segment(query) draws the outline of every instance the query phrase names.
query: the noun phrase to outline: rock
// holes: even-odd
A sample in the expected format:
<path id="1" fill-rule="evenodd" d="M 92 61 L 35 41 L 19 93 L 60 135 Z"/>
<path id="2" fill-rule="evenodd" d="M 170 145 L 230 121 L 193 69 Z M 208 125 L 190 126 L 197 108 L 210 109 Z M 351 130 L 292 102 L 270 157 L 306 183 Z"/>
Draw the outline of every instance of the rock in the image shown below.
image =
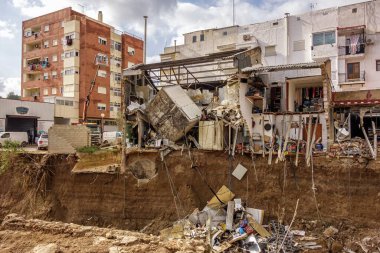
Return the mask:
<path id="1" fill-rule="evenodd" d="M 95 237 L 93 243 L 93 245 L 97 245 L 101 243 L 102 242 L 108 240 L 104 237 L 100 236 L 99 237 Z"/>
<path id="2" fill-rule="evenodd" d="M 343 252 L 343 245 L 337 241 L 334 241 L 331 246 L 331 251 L 332 253 L 336 253 Z"/>
<path id="3" fill-rule="evenodd" d="M 117 237 L 111 232 L 107 232 L 105 237 L 108 239 L 114 239 Z"/>
<path id="4" fill-rule="evenodd" d="M 122 251 L 122 249 L 121 248 L 116 246 L 113 246 L 109 248 L 109 253 L 121 253 Z"/>
<path id="5" fill-rule="evenodd" d="M 327 228 L 323 233 L 326 237 L 332 237 L 336 234 L 338 233 L 338 229 L 334 228 L 336 227 L 331 226 Z"/>
<path id="6" fill-rule="evenodd" d="M 51 244 L 43 244 L 37 245 L 37 246 L 33 248 L 32 253 L 57 253 L 59 252 L 59 248 L 57 244 L 53 243 L 49 243 Z"/>
<path id="7" fill-rule="evenodd" d="M 126 236 L 124 237 L 123 237 L 120 243 L 123 244 L 127 245 L 132 243 L 138 241 L 138 238 L 134 236 Z"/>

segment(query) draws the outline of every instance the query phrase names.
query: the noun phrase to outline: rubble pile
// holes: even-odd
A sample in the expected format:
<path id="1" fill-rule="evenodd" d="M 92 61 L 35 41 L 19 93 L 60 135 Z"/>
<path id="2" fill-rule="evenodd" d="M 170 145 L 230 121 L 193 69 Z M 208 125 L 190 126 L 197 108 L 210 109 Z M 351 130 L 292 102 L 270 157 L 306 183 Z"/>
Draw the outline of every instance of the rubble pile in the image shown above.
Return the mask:
<path id="1" fill-rule="evenodd" d="M 328 153 L 330 157 L 355 156 L 368 157 L 368 159 L 371 155 L 367 144 L 365 140 L 357 137 L 352 139 L 332 144 L 330 147 L 330 152 Z"/>
<path id="2" fill-rule="evenodd" d="M 210 246 L 213 253 L 230 252 L 249 252 L 254 253 L 265 252 L 269 253 L 286 252 L 298 252 L 302 249 L 318 249 L 322 247 L 315 242 L 310 240 L 317 240 L 313 237 L 305 238 L 305 231 L 299 230 L 290 230 L 290 228 L 273 220 L 267 225 L 263 225 L 264 217 L 264 210 L 247 207 L 240 198 L 233 198 L 236 196 L 226 186 L 222 186 L 216 194 L 201 211 L 196 209 L 185 219 L 177 221 L 172 227 L 161 230 L 160 234 L 162 238 L 171 239 L 200 239 L 206 241 Z"/>

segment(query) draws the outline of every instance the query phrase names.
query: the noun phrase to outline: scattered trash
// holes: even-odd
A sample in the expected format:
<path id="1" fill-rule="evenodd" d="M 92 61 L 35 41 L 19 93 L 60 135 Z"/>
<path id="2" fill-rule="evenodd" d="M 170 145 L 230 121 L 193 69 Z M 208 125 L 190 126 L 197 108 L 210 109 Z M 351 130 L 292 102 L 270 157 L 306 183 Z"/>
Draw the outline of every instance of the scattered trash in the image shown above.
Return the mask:
<path id="1" fill-rule="evenodd" d="M 245 167 L 240 164 L 239 163 L 233 172 L 232 175 L 238 179 L 239 180 L 241 180 L 244 176 L 246 174 L 247 170 Z"/>

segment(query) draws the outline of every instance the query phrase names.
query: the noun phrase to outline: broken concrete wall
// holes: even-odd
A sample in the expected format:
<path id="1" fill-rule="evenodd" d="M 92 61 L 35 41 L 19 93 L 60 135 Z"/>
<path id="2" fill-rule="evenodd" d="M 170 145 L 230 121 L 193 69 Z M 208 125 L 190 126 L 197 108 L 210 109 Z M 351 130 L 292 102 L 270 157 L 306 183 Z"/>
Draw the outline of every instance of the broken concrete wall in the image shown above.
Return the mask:
<path id="1" fill-rule="evenodd" d="M 76 148 L 82 147 L 90 145 L 90 130 L 86 126 L 80 125 L 55 125 L 48 130 L 49 139 L 49 145 L 48 147 L 49 153 L 67 154 L 71 154 L 76 152 Z"/>
<path id="2" fill-rule="evenodd" d="M 193 127 L 196 125 L 200 118 L 201 112 L 197 105 L 193 102 L 186 92 L 179 86 L 171 86 L 162 88 L 149 104 L 146 109 L 146 114 L 149 122 L 160 135 L 164 138 L 166 138 L 172 141 L 176 141 L 179 139 Z"/>

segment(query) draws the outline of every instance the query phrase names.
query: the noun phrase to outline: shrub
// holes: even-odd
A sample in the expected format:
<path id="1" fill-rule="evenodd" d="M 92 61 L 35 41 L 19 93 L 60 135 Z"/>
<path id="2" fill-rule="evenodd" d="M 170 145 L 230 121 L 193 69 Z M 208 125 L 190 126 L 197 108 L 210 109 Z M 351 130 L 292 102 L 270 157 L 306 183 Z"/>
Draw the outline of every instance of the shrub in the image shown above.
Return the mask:
<path id="1" fill-rule="evenodd" d="M 85 153 L 92 154 L 99 150 L 99 147 L 93 146 L 85 146 L 83 147 L 77 148 L 76 151 L 80 153 Z"/>

